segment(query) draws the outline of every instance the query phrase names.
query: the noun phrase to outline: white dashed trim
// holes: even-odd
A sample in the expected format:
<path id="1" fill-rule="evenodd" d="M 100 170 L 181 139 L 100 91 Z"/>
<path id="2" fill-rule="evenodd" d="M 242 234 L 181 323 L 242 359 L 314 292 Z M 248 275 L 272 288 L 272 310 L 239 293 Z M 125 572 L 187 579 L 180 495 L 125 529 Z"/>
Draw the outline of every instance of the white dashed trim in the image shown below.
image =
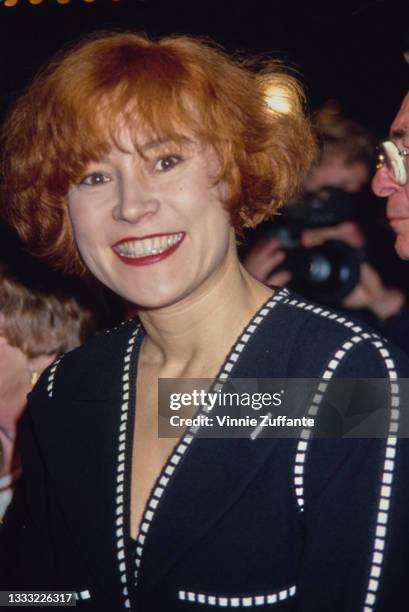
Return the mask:
<path id="1" fill-rule="evenodd" d="M 272 605 L 283 601 L 295 595 L 296 591 L 296 586 L 294 585 L 287 589 L 284 589 L 275 593 L 270 593 L 261 595 L 243 596 L 238 597 L 230 596 L 219 596 L 183 590 L 178 591 L 178 600 L 190 603 L 196 603 L 214 607 L 235 608 L 242 608 L 259 606 Z"/>
<path id="2" fill-rule="evenodd" d="M 144 514 L 136 542 L 137 542 L 135 560 L 135 587 L 137 584 L 138 576 L 145 539 L 148 532 L 156 510 L 166 487 L 168 486 L 174 471 L 200 428 L 199 426 L 191 426 L 183 436 L 162 470 L 156 482 L 153 492 L 150 497 Z M 209 392 L 217 392 L 221 390 L 225 382 L 229 377 L 237 362 L 241 353 L 259 325 L 274 306 L 288 295 L 288 290 L 283 289 L 276 292 L 272 298 L 258 311 L 243 332 L 232 349 L 210 389 Z M 201 406 L 196 416 L 207 413 L 208 409 L 207 406 Z M 170 477 L 164 480 L 164 476 Z"/>
<path id="3" fill-rule="evenodd" d="M 315 417 L 318 413 L 323 398 L 329 383 L 341 361 L 350 350 L 364 339 L 360 336 L 354 336 L 347 341 L 335 352 L 322 376 L 322 382 L 320 382 L 307 413 L 307 417 Z M 300 512 L 304 510 L 304 470 L 308 445 L 307 440 L 311 440 L 312 428 L 305 427 L 301 432 L 300 439 L 297 444 L 294 469 L 294 484 L 296 497 Z"/>
<path id="4" fill-rule="evenodd" d="M 397 438 L 399 429 L 400 407 L 400 396 L 397 371 L 394 361 L 379 335 L 365 332 L 361 327 L 342 317 L 330 315 L 330 318 L 350 329 L 357 335 L 352 337 L 341 347 L 340 352 L 335 354 L 323 376 L 324 380 L 330 380 L 344 355 L 341 351 L 349 351 L 356 344 L 362 340 L 368 340 L 377 350 L 383 361 L 390 381 L 391 399 L 391 406 L 388 436 L 386 441 L 378 507 L 372 556 L 368 582 L 363 612 L 373 612 L 380 581 L 386 541 L 387 527 L 395 466 Z M 297 500 L 302 511 L 304 503 L 303 494 L 303 480 L 305 457 L 308 445 L 305 441 L 311 438 L 311 431 L 305 430 L 301 434 L 297 448 L 294 472 L 294 482 L 296 490 Z M 327 316 L 320 307 L 313 307 L 297 300 L 286 299 L 284 302 L 302 309 L 310 310 L 320 316 Z M 317 409 L 322 398 L 316 396 L 317 400 L 315 404 Z M 322 383 L 322 387 L 328 383 Z"/>
<path id="5" fill-rule="evenodd" d="M 62 359 L 63 355 L 62 355 L 52 364 L 47 381 L 47 393 L 50 398 L 52 398 L 53 394 L 54 386 L 54 380 L 56 371 L 58 366 Z"/>
<path id="6" fill-rule="evenodd" d="M 119 329 L 126 324 L 132 323 L 133 319 L 126 319 L 116 326 L 102 331 L 101 334 L 108 334 Z"/>
<path id="7" fill-rule="evenodd" d="M 386 543 L 387 527 L 395 466 L 396 456 L 397 436 L 399 428 L 400 408 L 400 399 L 399 384 L 397 384 L 397 373 L 395 364 L 383 342 L 375 339 L 372 343 L 384 359 L 390 381 L 391 393 L 391 410 L 388 435 L 386 441 L 378 507 L 372 556 L 367 589 L 365 600 L 364 612 L 373 612 L 381 576 L 384 557 L 384 550 Z"/>
<path id="8" fill-rule="evenodd" d="M 130 398 L 129 379 L 130 358 L 140 329 L 139 324 L 129 338 L 125 353 L 122 380 L 122 394 L 119 433 L 118 459 L 116 483 L 115 518 L 116 549 L 121 583 L 124 584 L 122 592 L 124 599 L 124 608 L 130 608 L 130 600 L 127 585 L 127 578 L 126 563 L 124 521 L 125 510 L 124 505 L 124 485 L 125 455 L 127 428 L 130 408 L 129 402 Z"/>
<path id="9" fill-rule="evenodd" d="M 80 592 L 75 592 L 74 595 L 77 600 L 87 600 L 91 598 L 91 595 L 89 590 L 84 590 Z"/>
<path id="10" fill-rule="evenodd" d="M 274 294 L 274 296 L 258 311 L 255 316 L 250 322 L 231 351 L 223 367 L 221 372 L 216 380 L 216 386 L 212 388 L 216 391 L 220 390 L 225 382 L 238 359 L 245 348 L 248 342 L 253 335 L 257 328 L 278 302 L 284 300 L 285 296 L 289 293 L 287 289 L 282 289 Z"/>

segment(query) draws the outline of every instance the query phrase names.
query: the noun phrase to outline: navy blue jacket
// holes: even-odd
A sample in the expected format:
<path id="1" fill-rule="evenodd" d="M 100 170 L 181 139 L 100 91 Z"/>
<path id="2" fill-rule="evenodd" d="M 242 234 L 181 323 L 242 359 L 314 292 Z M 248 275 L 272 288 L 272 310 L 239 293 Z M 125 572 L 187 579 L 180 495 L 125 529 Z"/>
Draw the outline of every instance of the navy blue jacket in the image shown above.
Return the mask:
<path id="1" fill-rule="evenodd" d="M 307 433 L 296 439 L 203 439 L 192 433 L 177 442 L 149 498 L 136 543 L 130 539 L 130 480 L 137 358 L 143 332 L 137 322 L 129 322 L 64 356 L 49 369 L 31 395 L 22 434 L 23 477 L 6 519 L 1 540 L 0 589 L 75 590 L 79 609 L 99 612 L 129 609 L 144 612 L 192 611 L 213 608 L 245 608 L 263 611 L 334 612 L 403 612 L 409 609 L 406 591 L 409 575 L 408 517 L 409 513 L 409 452 L 407 440 L 398 439 L 399 420 L 403 406 L 394 378 L 409 375 L 407 358 L 362 326 L 280 291 L 256 314 L 226 358 L 218 378 L 324 377 L 384 377 L 391 382 L 391 406 L 386 439 L 315 439 Z"/>

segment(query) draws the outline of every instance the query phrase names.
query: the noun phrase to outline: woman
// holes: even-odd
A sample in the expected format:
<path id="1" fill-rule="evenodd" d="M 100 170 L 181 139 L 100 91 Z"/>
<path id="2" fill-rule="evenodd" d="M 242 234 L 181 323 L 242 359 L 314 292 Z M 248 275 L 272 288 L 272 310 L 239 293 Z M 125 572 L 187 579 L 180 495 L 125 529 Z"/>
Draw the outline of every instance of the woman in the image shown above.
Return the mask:
<path id="1" fill-rule="evenodd" d="M 80 273 L 87 268 L 103 283 L 137 307 L 140 322 L 132 321 L 64 356 L 49 369 L 30 396 L 30 418 L 25 422 L 23 452 L 25 477 L 4 530 L 3 588 L 72 590 L 85 610 L 194 610 L 209 606 L 314 611 L 390 609 L 399 591 L 395 570 L 402 561 L 400 527 L 408 504 L 400 473 L 407 461 L 407 448 L 400 449 L 396 464 L 396 433 L 383 440 L 312 440 L 307 429 L 299 439 L 200 439 L 194 426 L 179 440 L 157 437 L 157 384 L 159 378 L 262 378 L 355 376 L 395 378 L 408 364 L 379 339 L 357 325 L 259 283 L 243 270 L 236 255 L 235 232 L 271 214 L 291 195 L 310 163 L 314 147 L 309 125 L 299 109 L 287 116 L 271 113 L 265 105 L 265 79 L 208 44 L 180 36 L 156 41 L 130 33 L 97 35 L 52 62 L 19 101 L 6 124 L 4 141 L 5 215 L 16 225 L 32 252 L 58 266 Z M 276 72 L 269 79 L 287 87 L 296 98 L 299 89 L 290 78 Z M 389 419 L 394 433 L 399 411 L 396 406 Z"/>
<path id="2" fill-rule="evenodd" d="M 53 279 L 37 266 L 33 266 L 29 259 L 21 257 L 19 261 L 0 263 L 0 442 L 1 446 L 0 461 L 0 522 L 11 499 L 18 478 L 21 472 L 18 450 L 16 443 L 19 421 L 25 408 L 27 395 L 45 368 L 49 366 L 59 355 L 80 345 L 90 334 L 93 329 L 90 311 L 80 304 L 77 299 L 68 293 L 66 288 L 57 288 Z"/>

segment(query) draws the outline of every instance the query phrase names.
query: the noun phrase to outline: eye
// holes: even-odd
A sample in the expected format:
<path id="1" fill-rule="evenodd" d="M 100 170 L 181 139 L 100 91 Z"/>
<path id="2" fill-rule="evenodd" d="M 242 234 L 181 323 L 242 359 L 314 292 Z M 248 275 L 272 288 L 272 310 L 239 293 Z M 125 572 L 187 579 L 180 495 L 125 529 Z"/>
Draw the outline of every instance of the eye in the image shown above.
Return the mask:
<path id="1" fill-rule="evenodd" d="M 107 183 L 111 181 L 110 177 L 100 172 L 93 172 L 83 177 L 80 181 L 79 185 L 95 186 Z"/>
<path id="2" fill-rule="evenodd" d="M 158 158 L 154 165 L 155 170 L 160 172 L 164 172 L 168 171 L 172 169 L 182 161 L 181 157 L 177 155 L 169 155 Z"/>

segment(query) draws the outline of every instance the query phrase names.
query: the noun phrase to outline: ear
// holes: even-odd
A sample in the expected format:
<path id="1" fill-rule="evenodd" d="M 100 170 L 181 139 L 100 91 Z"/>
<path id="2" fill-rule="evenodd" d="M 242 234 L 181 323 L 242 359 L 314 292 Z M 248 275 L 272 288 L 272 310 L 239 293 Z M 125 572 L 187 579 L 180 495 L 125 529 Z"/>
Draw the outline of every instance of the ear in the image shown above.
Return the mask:
<path id="1" fill-rule="evenodd" d="M 32 373 L 36 372 L 39 378 L 42 373 L 57 357 L 57 353 L 53 353 L 55 354 L 47 355 L 43 354 L 35 357 L 28 360 L 29 364 L 29 369 Z"/>

